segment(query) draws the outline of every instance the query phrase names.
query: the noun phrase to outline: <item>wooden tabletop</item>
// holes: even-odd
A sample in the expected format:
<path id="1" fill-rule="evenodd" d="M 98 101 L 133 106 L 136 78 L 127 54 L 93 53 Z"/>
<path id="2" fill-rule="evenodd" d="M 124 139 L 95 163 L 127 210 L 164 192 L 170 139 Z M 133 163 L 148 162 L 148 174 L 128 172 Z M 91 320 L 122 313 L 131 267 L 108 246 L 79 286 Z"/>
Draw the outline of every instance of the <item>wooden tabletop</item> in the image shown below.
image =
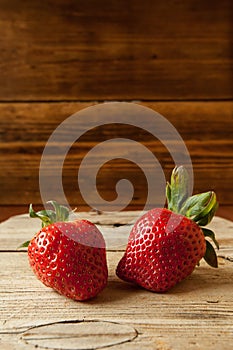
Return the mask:
<path id="1" fill-rule="evenodd" d="M 108 250 L 109 281 L 107 287 L 95 298 L 86 302 L 77 302 L 68 299 L 58 294 L 38 281 L 29 267 L 26 250 L 16 250 L 20 243 L 30 239 L 39 228 L 41 224 L 35 219 L 29 219 L 27 214 L 15 216 L 0 224 L 0 259 L 1 267 L 0 272 L 1 278 L 0 291 L 1 295 L 0 336 L 0 350 L 28 350 L 38 348 L 61 349 L 71 350 L 78 349 L 98 349 L 109 348 L 120 350 L 154 349 L 159 350 L 184 350 L 215 349 L 228 350 L 232 349 L 233 335 L 233 223 L 225 219 L 216 217 L 210 225 L 215 231 L 220 244 L 218 253 L 219 269 L 209 268 L 203 260 L 192 275 L 168 292 L 163 294 L 153 293 L 122 281 L 115 274 L 115 268 L 123 253 L 129 232 L 132 224 L 138 216 L 140 212 L 121 212 L 113 216 L 109 214 L 98 214 L 93 213 L 79 213 L 79 216 L 98 224 L 106 239 Z"/>

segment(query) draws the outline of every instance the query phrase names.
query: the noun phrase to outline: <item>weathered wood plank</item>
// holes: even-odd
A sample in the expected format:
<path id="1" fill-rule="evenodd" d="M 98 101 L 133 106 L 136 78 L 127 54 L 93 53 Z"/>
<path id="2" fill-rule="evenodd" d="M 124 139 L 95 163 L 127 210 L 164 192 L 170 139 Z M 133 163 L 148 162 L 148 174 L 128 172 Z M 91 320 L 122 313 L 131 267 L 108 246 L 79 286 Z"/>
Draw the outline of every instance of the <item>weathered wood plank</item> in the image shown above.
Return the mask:
<path id="1" fill-rule="evenodd" d="M 195 192 L 205 191 L 211 189 L 216 191 L 220 202 L 223 204 L 232 204 L 232 177 L 233 171 L 232 164 L 232 141 L 187 141 L 186 144 L 191 156 L 193 163 L 195 178 Z M 42 149 L 42 145 L 34 144 L 34 148 L 35 154 L 16 153 L 12 150 L 10 154 L 4 154 L 4 151 L 0 156 L 0 164 L 1 172 L 0 177 L 2 190 L 0 194 L 0 200 L 1 204 L 27 204 L 31 202 L 37 204 L 41 203 L 39 188 L 39 169 Z M 105 200 L 113 201 L 115 194 L 115 186 L 118 181 L 123 178 L 127 178 L 135 187 L 135 193 L 132 201 L 130 204 L 131 208 L 136 205 L 143 207 L 146 200 L 147 192 L 147 184 L 144 172 L 147 170 L 154 169 L 154 164 L 146 164 L 142 170 L 136 165 L 122 158 L 118 160 L 113 160 L 106 163 L 101 161 L 101 153 L 98 159 L 93 159 L 92 165 L 86 169 L 91 172 L 97 168 L 97 164 L 103 164 L 97 176 L 97 185 L 98 189 Z M 63 188 L 70 203 L 75 206 L 84 205 L 85 201 L 81 196 L 77 182 L 78 168 L 82 159 L 86 155 L 87 149 L 90 150 L 95 144 L 78 143 L 67 156 L 63 168 Z M 166 149 L 160 143 L 156 142 L 140 142 L 151 150 L 155 156 L 159 160 L 167 179 L 169 179 L 174 163 Z M 52 156 L 46 173 L 51 175 L 55 174 L 58 169 L 56 163 L 57 156 Z M 52 198 L 60 199 L 57 189 L 51 186 L 50 191 Z M 158 205 L 162 199 L 155 194 L 155 201 L 154 205 Z M 4 144 L 2 150 L 8 147 Z M 111 160 L 111 154 L 109 154 L 109 160 Z M 126 146 L 125 151 L 129 150 Z M 24 144 L 23 149 L 27 146 Z"/>
<path id="2" fill-rule="evenodd" d="M 94 212 L 84 212 L 76 213 L 77 218 L 89 220 L 97 225 L 103 234 L 106 242 L 107 249 L 115 251 L 124 250 L 126 245 L 131 228 L 134 223 L 143 213 L 142 211 L 123 211 L 121 212 L 104 212 L 100 213 Z M 34 234 L 41 228 L 41 224 L 40 220 L 29 218 L 28 213 L 23 215 L 18 215 L 0 224 L 0 236 L 1 240 L 0 251 L 16 251 L 21 244 L 31 239 Z M 211 229 L 215 232 L 217 237 L 219 234 L 219 240 L 220 246 L 219 255 L 228 259 L 233 260 L 233 252 L 231 246 L 233 246 L 233 238 L 230 234 L 233 228 L 233 223 L 230 221 L 219 217 L 215 217 L 209 227 Z M 17 226 L 17 232 L 15 229 Z"/>
<path id="3" fill-rule="evenodd" d="M 0 103 L 0 135 L 1 147 L 4 147 L 4 152 L 11 152 L 11 147 L 10 142 L 19 142 L 12 145 L 13 151 L 19 153 L 21 152 L 26 153 L 35 152 L 32 147 L 28 147 L 22 142 L 46 142 L 52 133 L 58 126 L 62 122 L 71 115 L 96 103 L 61 102 L 55 103 L 32 103 Z M 177 130 L 185 141 L 192 140 L 200 141 L 203 140 L 232 140 L 233 106 L 233 101 L 211 102 L 174 102 L 137 102 L 138 104 L 152 109 L 163 115 Z M 80 142 L 100 142 L 113 137 L 125 137 L 135 139 L 139 141 L 150 141 L 155 139 L 149 132 L 132 126 L 110 124 L 89 130 L 88 120 L 86 126 L 87 131 L 84 136 L 80 136 Z"/>
<path id="4" fill-rule="evenodd" d="M 149 2 L 133 1 L 102 1 L 101 7 L 97 1 L 57 1 L 55 8 L 51 2 L 39 3 L 27 0 L 22 3 L 15 1 L 0 1 L 0 19 L 1 35 L 0 42 L 1 54 L 0 61 L 1 77 L 0 100 L 68 100 L 139 99 L 211 99 L 232 98 L 232 24 L 232 1 L 224 0 L 220 2 L 191 0 L 187 2 L 170 0 L 165 5 L 164 1 Z"/>
<path id="5" fill-rule="evenodd" d="M 204 348 L 210 350 L 215 346 L 225 350 L 231 350 L 233 321 L 232 306 L 232 263 L 223 261 L 218 271 L 208 268 L 203 264 L 185 281 L 181 283 L 169 293 L 163 294 L 156 294 L 140 289 L 129 284 L 123 283 L 114 276 L 114 270 L 120 255 L 115 253 L 109 253 L 110 278 L 108 286 L 96 299 L 85 303 L 79 303 L 67 300 L 41 284 L 33 275 L 28 266 L 26 254 L 19 254 L 0 253 L 1 263 L 5 271 L 1 275 L 1 305 L 1 337 L 3 342 L 18 345 L 25 344 L 24 340 L 30 332 L 30 328 L 63 321 L 84 321 L 116 322 L 123 326 L 127 325 L 137 330 L 138 336 L 132 343 L 122 345 L 121 349 L 152 349 L 160 342 L 173 350 L 180 350 L 187 348 L 200 350 Z M 60 348 L 62 339 L 58 339 L 56 348 Z M 24 278 L 24 285 L 22 286 L 22 274 Z M 95 327 L 91 330 L 94 334 Z M 77 346 L 80 342 L 77 338 Z M 94 343 L 92 348 L 96 349 Z M 35 345 L 27 347 L 30 349 Z"/>
<path id="6" fill-rule="evenodd" d="M 96 299 L 89 302 L 80 304 L 67 300 L 42 285 L 32 274 L 28 266 L 26 254 L 14 255 L 0 253 L 1 263 L 8 261 L 7 267 L 1 277 L 2 282 L 2 300 L 3 306 L 1 316 L 2 325 L 1 332 L 2 339 L 11 343 L 24 342 L 30 328 L 60 321 L 90 321 L 94 320 L 116 322 L 123 325 L 128 325 L 135 329 L 139 335 L 134 341 L 134 348 L 153 349 L 154 344 L 159 340 L 169 345 L 171 349 L 182 349 L 192 344 L 194 349 L 202 349 L 204 344 L 206 349 L 213 347 L 213 342 L 223 349 L 229 349 L 232 338 L 233 316 L 232 311 L 232 263 L 225 261 L 220 261 L 221 265 L 218 271 L 208 268 L 204 264 L 194 272 L 194 274 L 167 294 L 154 294 L 122 282 L 114 276 L 114 270 L 121 254 L 109 253 L 110 277 L 108 286 Z M 63 340 L 58 338 L 57 343 L 57 349 Z M 24 275 L 24 286 L 22 286 L 22 280 L 19 276 Z M 92 333 L 95 329 L 95 323 L 93 325 Z M 38 311 L 34 312 L 35 304 Z M 126 345 L 123 349 L 129 349 Z M 11 276 L 11 280 L 6 275 Z M 37 344 L 41 344 L 38 339 Z M 15 268 L 17 264 L 17 272 Z"/>
<path id="7" fill-rule="evenodd" d="M 122 211 L 113 213 L 107 212 L 98 213 L 96 212 L 80 212 L 75 214 L 77 218 L 89 220 L 97 225 L 100 229 L 104 236 L 106 241 L 107 249 L 112 250 L 124 250 L 132 226 L 135 222 L 143 213 L 142 211 Z M 29 218 L 28 214 L 14 216 L 13 217 L 0 224 L 1 251 L 16 251 L 22 242 L 30 240 L 35 233 L 41 228 L 41 224 L 40 220 Z M 209 226 L 216 234 L 219 239 L 220 246 L 219 255 L 233 260 L 233 252 L 231 246 L 233 246 L 233 238 L 231 234 L 233 227 L 233 222 L 219 217 L 215 217 Z M 25 251 L 27 249 L 21 249 Z"/>
<path id="8" fill-rule="evenodd" d="M 232 222 L 216 217 L 211 225 L 215 230 L 221 246 L 218 269 L 211 269 L 203 261 L 191 276 L 167 293 L 161 294 L 152 293 L 127 283 L 120 281 L 115 274 L 115 268 L 123 252 L 108 251 L 109 283 L 105 290 L 94 299 L 87 302 L 77 302 L 64 298 L 39 282 L 33 274 L 28 264 L 26 252 L 8 252 L 0 251 L 1 278 L 0 291 L 1 298 L 0 331 L 1 350 L 33 349 L 37 346 L 47 347 L 55 349 L 78 349 L 89 348 L 96 349 L 100 346 L 111 345 L 121 350 L 132 349 L 157 349 L 182 350 L 187 348 L 193 350 L 220 348 L 224 350 L 230 350 L 233 338 L 232 261 L 228 258 L 233 257 Z M 38 229 L 39 224 L 37 220 L 29 219 L 27 215 L 23 215 L 14 217 L 0 225 L 0 246 L 15 250 L 13 246 L 18 239 L 27 239 L 30 232 Z M 139 212 L 119 212 L 112 216 L 108 213 L 101 214 L 95 213 L 80 213 L 81 216 L 109 227 L 115 224 L 128 223 L 135 219 Z M 128 232 L 128 226 L 123 226 L 124 230 Z"/>
<path id="9" fill-rule="evenodd" d="M 26 204 L 30 202 L 41 203 L 38 184 L 38 173 L 40 158 L 47 139 L 57 126 L 70 115 L 93 103 L 9 103 L 0 105 L 0 144 L 1 182 L 2 190 L 0 194 L 2 204 Z M 162 113 L 175 127 L 185 141 L 193 161 L 195 174 L 195 191 L 202 191 L 208 188 L 215 189 L 222 204 L 232 204 L 232 159 L 233 155 L 232 148 L 232 114 L 233 106 L 232 102 L 211 102 L 207 103 L 199 102 L 192 102 L 149 103 L 142 104 Z M 149 148 L 156 156 L 164 169 L 167 179 L 174 164 L 166 148 L 149 133 L 137 128 L 111 124 L 111 126 L 100 127 L 89 131 L 79 139 L 71 149 L 64 164 L 64 186 L 70 202 L 75 205 L 85 206 L 84 201 L 76 190 L 77 186 L 76 179 L 78 167 L 83 156 L 98 143 L 116 137 L 120 137 L 134 139 Z M 122 173 L 134 183 L 136 191 L 133 201 L 128 209 L 143 207 L 147 193 L 145 178 L 140 169 L 133 164 L 123 160 L 109 162 L 102 168 L 98 178 L 98 187 L 105 198 L 110 200 L 114 195 L 115 183 L 122 177 Z"/>

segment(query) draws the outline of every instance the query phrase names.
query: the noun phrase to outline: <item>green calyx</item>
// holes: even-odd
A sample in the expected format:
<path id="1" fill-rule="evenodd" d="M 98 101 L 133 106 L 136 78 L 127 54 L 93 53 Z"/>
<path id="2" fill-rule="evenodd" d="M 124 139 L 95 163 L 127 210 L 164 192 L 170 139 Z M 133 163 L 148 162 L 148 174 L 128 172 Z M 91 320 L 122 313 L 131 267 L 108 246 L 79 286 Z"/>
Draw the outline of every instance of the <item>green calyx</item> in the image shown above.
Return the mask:
<path id="1" fill-rule="evenodd" d="M 167 183 L 166 190 L 167 203 L 168 209 L 172 211 L 183 215 L 189 218 L 197 223 L 201 228 L 205 237 L 209 237 L 215 244 L 218 250 L 219 248 L 218 242 L 216 241 L 214 232 L 209 229 L 204 228 L 201 226 L 206 226 L 213 218 L 218 207 L 218 203 L 216 198 L 216 194 L 212 191 L 207 192 L 190 196 L 189 195 L 190 190 L 189 185 L 189 176 L 187 170 L 182 166 L 178 166 L 180 167 L 175 167 L 172 173 L 170 183 Z M 206 239 L 206 253 L 204 258 L 209 265 L 213 267 L 218 267 L 217 257 L 214 249 L 210 242 Z"/>
<path id="2" fill-rule="evenodd" d="M 43 210 L 36 212 L 32 209 L 32 204 L 30 204 L 29 210 L 29 214 L 31 218 L 39 218 L 42 222 L 42 227 L 45 227 L 53 223 L 58 222 L 68 221 L 69 217 L 69 211 L 67 207 L 60 205 L 55 201 L 50 201 L 46 202 L 52 205 L 54 209 L 55 210 Z"/>
<path id="3" fill-rule="evenodd" d="M 42 228 L 56 222 L 61 222 L 68 221 L 69 217 L 69 211 L 67 207 L 60 205 L 55 201 L 50 200 L 46 203 L 51 204 L 54 209 L 55 210 L 43 210 L 36 212 L 32 209 L 32 204 L 30 204 L 29 209 L 29 214 L 31 218 L 39 218 L 42 222 Z M 30 241 L 26 241 L 17 248 L 19 249 L 28 247 Z"/>

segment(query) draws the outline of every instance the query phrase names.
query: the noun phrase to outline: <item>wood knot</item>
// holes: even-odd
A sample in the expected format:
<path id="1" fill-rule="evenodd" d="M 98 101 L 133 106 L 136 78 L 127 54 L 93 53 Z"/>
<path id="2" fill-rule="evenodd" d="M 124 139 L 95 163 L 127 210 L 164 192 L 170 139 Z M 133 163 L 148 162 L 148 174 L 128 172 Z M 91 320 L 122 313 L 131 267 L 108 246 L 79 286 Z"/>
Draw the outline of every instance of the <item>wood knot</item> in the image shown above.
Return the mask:
<path id="1" fill-rule="evenodd" d="M 34 327 L 30 329 L 21 336 L 21 341 L 27 344 L 33 345 L 38 348 L 47 348 L 68 350 L 89 349 L 96 349 L 113 346 L 134 340 L 138 334 L 134 328 L 128 325 L 114 322 L 94 320 L 82 321 L 63 321 Z"/>

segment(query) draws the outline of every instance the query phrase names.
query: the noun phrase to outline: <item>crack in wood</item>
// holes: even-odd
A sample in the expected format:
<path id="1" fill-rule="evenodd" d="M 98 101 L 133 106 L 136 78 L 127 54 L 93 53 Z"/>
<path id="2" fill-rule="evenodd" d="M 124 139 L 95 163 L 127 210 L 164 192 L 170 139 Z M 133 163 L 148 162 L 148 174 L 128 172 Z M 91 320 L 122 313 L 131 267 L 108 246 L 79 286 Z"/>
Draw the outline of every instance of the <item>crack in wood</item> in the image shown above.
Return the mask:
<path id="1" fill-rule="evenodd" d="M 218 256 L 218 257 L 228 261 L 231 262 L 233 262 L 233 257 L 221 255 Z"/>

